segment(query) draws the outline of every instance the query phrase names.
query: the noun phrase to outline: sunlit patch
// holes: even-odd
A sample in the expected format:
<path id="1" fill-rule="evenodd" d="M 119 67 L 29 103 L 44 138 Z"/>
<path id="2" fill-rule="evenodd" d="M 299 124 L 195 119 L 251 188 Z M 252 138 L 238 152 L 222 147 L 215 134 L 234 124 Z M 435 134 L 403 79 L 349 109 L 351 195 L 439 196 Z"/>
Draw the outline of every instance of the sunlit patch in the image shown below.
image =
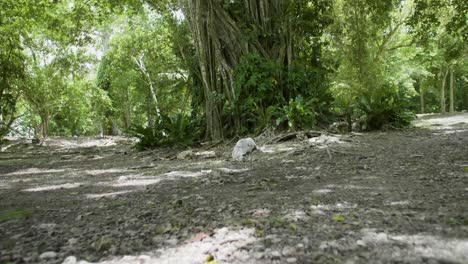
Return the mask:
<path id="1" fill-rule="evenodd" d="M 342 185 L 328 184 L 330 185 L 326 185 L 325 187 L 333 189 L 338 189 L 336 188 L 343 189 L 360 190 L 385 190 L 385 188 L 383 187 L 377 187 L 373 186 L 371 187 L 367 186 L 353 185 L 347 184 L 349 185 Z"/>
<path id="2" fill-rule="evenodd" d="M 326 212 L 324 211 L 339 212 L 344 212 L 357 208 L 357 204 L 350 204 L 346 202 L 342 203 L 338 203 L 334 205 L 325 204 L 313 205 L 311 207 L 312 211 L 317 214 L 323 214 Z"/>
<path id="3" fill-rule="evenodd" d="M 246 172 L 250 170 L 251 169 L 246 168 L 242 169 L 235 169 L 223 168 L 219 168 L 218 170 L 225 173 L 233 174 Z"/>
<path id="4" fill-rule="evenodd" d="M 300 210 L 294 210 L 289 212 L 284 216 L 284 218 L 285 220 L 294 222 L 301 221 L 305 221 L 309 218 L 308 217 L 304 211 Z"/>
<path id="5" fill-rule="evenodd" d="M 51 190 L 68 189 L 78 188 L 83 184 L 81 183 L 67 183 L 65 184 L 56 185 L 52 185 L 37 187 L 33 188 L 25 189 L 22 191 L 31 192 L 47 191 Z"/>
<path id="6" fill-rule="evenodd" d="M 417 127 L 421 127 L 428 128 L 432 130 L 444 130 L 451 129 L 459 127 L 466 127 L 468 120 L 468 116 L 467 112 L 462 114 L 450 115 L 444 115 L 446 116 L 432 114 L 424 115 L 418 115 L 418 119 L 412 122 Z M 458 131 L 463 131 L 462 129 Z"/>
<path id="7" fill-rule="evenodd" d="M 164 176 L 169 177 L 183 177 L 181 178 L 188 177 L 198 177 L 205 176 L 212 173 L 212 170 L 203 170 L 199 172 L 181 171 L 175 171 L 169 172 L 164 174 Z"/>
<path id="8" fill-rule="evenodd" d="M 251 211 L 252 216 L 256 218 L 264 218 L 270 216 L 272 210 L 264 208 L 259 208 L 261 209 L 256 209 Z"/>
<path id="9" fill-rule="evenodd" d="M 438 260 L 443 260 L 448 263 L 468 263 L 468 240 L 450 239 L 436 236 L 422 235 L 391 235 L 382 232 L 378 233 L 374 230 L 370 229 L 362 229 L 362 238 L 355 243 L 360 246 L 376 246 L 380 248 L 387 243 L 390 247 L 393 244 L 398 245 L 397 247 L 393 246 L 392 249 L 386 252 L 390 256 L 382 256 L 389 258 L 393 256 L 404 256 L 408 260 L 416 260 L 422 257 L 424 258 Z M 400 246 L 405 244 L 405 247 Z"/>
<path id="10" fill-rule="evenodd" d="M 368 176 L 364 177 L 360 176 L 356 176 L 351 178 L 354 180 L 374 180 L 379 179 L 378 177 L 374 176 Z"/>
<path id="11" fill-rule="evenodd" d="M 289 146 L 291 145 L 286 145 L 279 144 L 275 145 L 268 145 L 256 148 L 260 151 L 264 153 L 281 153 L 291 151 L 297 149 L 294 147 Z"/>
<path id="12" fill-rule="evenodd" d="M 127 170 L 125 169 L 111 169 L 101 170 L 97 169 L 99 170 L 85 170 L 84 172 L 89 175 L 97 176 L 98 175 L 107 174 L 120 173 L 127 172 Z"/>
<path id="13" fill-rule="evenodd" d="M 128 178 L 122 180 L 122 177 L 118 180 L 115 182 L 110 184 L 110 186 L 115 187 L 129 187 L 144 186 L 151 185 L 159 183 L 162 179 L 156 179 L 153 177 L 131 177 L 123 176 Z"/>
<path id="14" fill-rule="evenodd" d="M 317 194 L 327 194 L 333 192 L 333 190 L 329 189 L 319 189 L 312 191 L 312 193 Z"/>
<path id="15" fill-rule="evenodd" d="M 96 199 L 106 197 L 112 198 L 121 195 L 126 194 L 131 192 L 133 191 L 127 190 L 126 191 L 112 192 L 108 193 L 94 194 L 88 194 L 87 193 L 86 198 L 91 199 Z"/>
<path id="16" fill-rule="evenodd" d="M 36 168 L 28 168 L 30 169 L 21 170 L 14 172 L 6 174 L 7 176 L 12 175 L 10 176 L 17 175 L 25 175 L 38 174 L 55 173 L 59 173 L 67 171 L 64 169 L 47 169 L 47 170 Z"/>
<path id="17" fill-rule="evenodd" d="M 222 228 L 214 231 L 212 235 L 197 235 L 176 247 L 159 249 L 156 251 L 150 252 L 137 256 L 129 256 L 113 258 L 105 261 L 99 262 L 96 264 L 172 264 L 176 263 L 183 264 L 191 264 L 206 263 L 207 257 L 212 256 L 216 263 L 252 263 L 253 261 L 246 250 L 247 245 L 255 242 L 256 238 L 254 237 L 255 231 L 251 229 L 232 230 L 228 228 Z M 64 261 L 71 260 L 76 260 L 76 257 L 69 257 Z M 81 264 L 89 264 L 89 262 L 84 261 L 80 261 Z"/>
<path id="18" fill-rule="evenodd" d="M 0 181 L 0 189 L 7 189 L 11 188 L 11 185 L 10 184 L 6 182 Z"/>
<path id="19" fill-rule="evenodd" d="M 48 146 L 66 148 L 72 149 L 73 148 L 77 148 L 100 147 L 106 147 L 113 146 L 117 145 L 119 141 L 124 141 L 133 142 L 132 139 L 121 137 L 107 137 L 105 138 L 75 138 L 77 139 L 71 138 L 65 139 L 53 138 L 47 139 L 44 143 L 44 145 Z"/>
<path id="20" fill-rule="evenodd" d="M 384 204 L 391 206 L 396 206 L 409 205 L 410 203 L 410 201 L 408 200 L 402 200 L 404 201 L 399 201 L 387 202 Z"/>
<path id="21" fill-rule="evenodd" d="M 342 141 L 339 136 L 335 136 L 321 135 L 322 136 L 310 138 L 309 141 L 308 139 L 309 144 L 316 146 L 319 148 L 327 148 L 329 144 L 330 145 L 344 144 L 345 142 Z"/>

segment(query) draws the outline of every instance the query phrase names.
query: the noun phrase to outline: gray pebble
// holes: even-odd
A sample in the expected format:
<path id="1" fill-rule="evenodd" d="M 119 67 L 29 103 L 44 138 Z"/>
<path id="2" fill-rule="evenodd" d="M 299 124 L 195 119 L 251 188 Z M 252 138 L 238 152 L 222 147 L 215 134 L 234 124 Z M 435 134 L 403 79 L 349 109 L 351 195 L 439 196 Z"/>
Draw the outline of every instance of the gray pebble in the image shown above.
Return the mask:
<path id="1" fill-rule="evenodd" d="M 53 251 L 49 251 L 42 253 L 39 257 L 39 259 L 43 260 L 48 259 L 52 259 L 57 257 L 57 253 Z"/>

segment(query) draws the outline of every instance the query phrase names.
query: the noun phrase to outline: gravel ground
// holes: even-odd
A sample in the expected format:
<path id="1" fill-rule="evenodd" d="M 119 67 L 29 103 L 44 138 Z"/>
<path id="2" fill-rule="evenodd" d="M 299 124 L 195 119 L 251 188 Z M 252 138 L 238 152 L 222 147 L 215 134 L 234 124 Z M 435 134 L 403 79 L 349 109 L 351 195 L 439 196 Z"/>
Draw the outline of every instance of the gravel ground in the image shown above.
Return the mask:
<path id="1" fill-rule="evenodd" d="M 280 143 L 262 144 L 269 139 L 256 139 L 258 147 L 244 162 L 234 161 L 229 157 L 233 144 L 195 150 L 183 160 L 175 159 L 180 150 L 168 149 L 140 152 L 133 151 L 133 141 L 125 138 L 58 138 L 48 140 L 44 146 L 31 145 L 27 140 L 12 140 L 0 151 L 0 263 L 230 263 L 468 263 L 468 115 L 460 114 L 452 117 L 424 116 L 415 123 L 421 128 L 398 131 L 341 135 L 326 134 L 308 139 L 296 139 Z"/>

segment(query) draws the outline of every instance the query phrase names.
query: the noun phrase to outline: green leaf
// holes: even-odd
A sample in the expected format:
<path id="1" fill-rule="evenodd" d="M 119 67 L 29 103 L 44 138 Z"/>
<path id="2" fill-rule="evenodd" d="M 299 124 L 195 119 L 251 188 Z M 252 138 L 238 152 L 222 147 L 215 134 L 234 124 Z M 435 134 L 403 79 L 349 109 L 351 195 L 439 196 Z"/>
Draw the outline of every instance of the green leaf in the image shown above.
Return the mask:
<path id="1" fill-rule="evenodd" d="M 342 215 L 335 215 L 332 217 L 332 221 L 333 220 L 337 222 L 341 222 L 345 220 L 345 217 Z"/>

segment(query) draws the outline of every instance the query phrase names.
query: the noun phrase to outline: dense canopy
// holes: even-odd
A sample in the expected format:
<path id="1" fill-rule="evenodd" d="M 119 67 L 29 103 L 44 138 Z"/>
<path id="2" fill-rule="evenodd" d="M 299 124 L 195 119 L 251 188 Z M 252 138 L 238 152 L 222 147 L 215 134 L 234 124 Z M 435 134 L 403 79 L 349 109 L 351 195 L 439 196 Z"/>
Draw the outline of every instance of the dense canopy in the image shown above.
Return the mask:
<path id="1" fill-rule="evenodd" d="M 407 126 L 416 113 L 468 110 L 468 100 L 466 46 L 467 34 L 466 21 L 467 1 L 417 0 L 412 1 L 334 0 L 299 1 L 281 0 L 207 0 L 123 1 L 45 0 L 31 1 L 1 0 L 0 8 L 0 137 L 11 135 L 33 136 L 42 139 L 50 135 L 109 135 L 124 134 L 140 136 L 145 147 L 176 143 L 186 145 L 201 140 L 218 140 L 239 135 L 260 133 L 265 130 L 295 130 L 326 126 L 334 122 L 345 122 L 350 129 L 368 130 Z"/>

